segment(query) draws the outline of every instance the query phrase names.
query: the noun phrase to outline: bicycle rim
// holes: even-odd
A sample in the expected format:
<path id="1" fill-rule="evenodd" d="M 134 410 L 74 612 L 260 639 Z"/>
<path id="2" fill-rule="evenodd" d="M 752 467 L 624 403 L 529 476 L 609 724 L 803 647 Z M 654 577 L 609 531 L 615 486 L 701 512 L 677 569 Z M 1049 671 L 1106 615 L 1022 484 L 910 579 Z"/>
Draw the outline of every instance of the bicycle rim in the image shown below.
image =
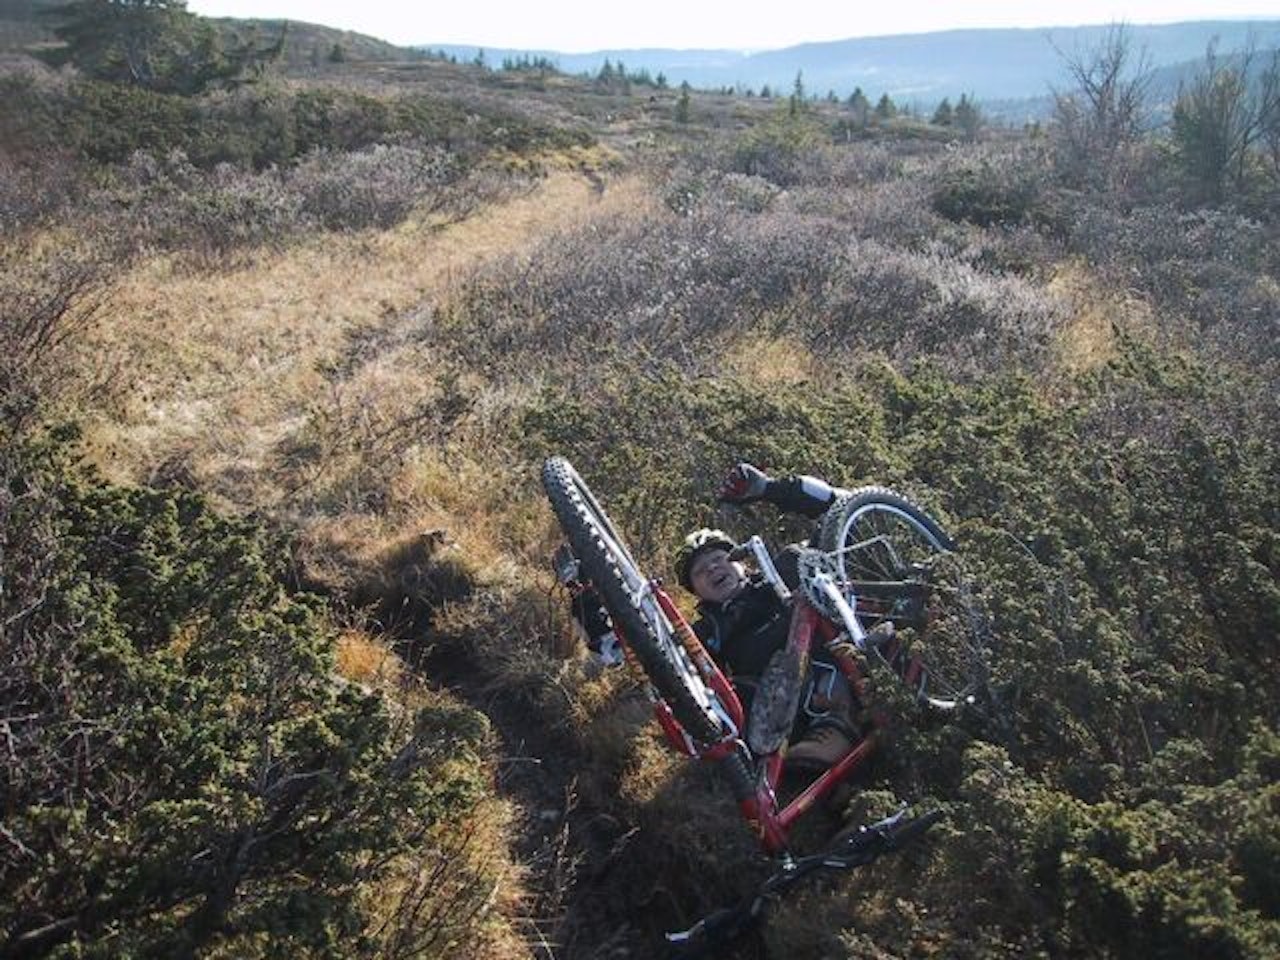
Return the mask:
<path id="1" fill-rule="evenodd" d="M 600 504 L 567 459 L 555 456 L 544 463 L 542 479 L 551 505 L 585 570 L 658 694 L 669 704 L 677 720 L 694 739 L 707 744 L 721 739 L 721 711 L 717 709 L 715 697 L 703 682 L 658 603 L 646 578 Z"/>
<path id="2" fill-rule="evenodd" d="M 834 505 L 824 519 L 820 540 L 822 549 L 832 555 L 840 581 L 857 595 L 856 614 L 867 631 L 889 620 L 910 650 L 891 663 L 877 647 L 868 652 L 905 679 L 910 678 L 918 699 L 944 710 L 971 703 L 986 679 L 984 632 L 973 593 L 951 539 L 940 523 L 918 504 L 887 488 L 869 487 L 854 492 Z M 909 668 L 910 659 L 923 666 L 923 674 Z"/>

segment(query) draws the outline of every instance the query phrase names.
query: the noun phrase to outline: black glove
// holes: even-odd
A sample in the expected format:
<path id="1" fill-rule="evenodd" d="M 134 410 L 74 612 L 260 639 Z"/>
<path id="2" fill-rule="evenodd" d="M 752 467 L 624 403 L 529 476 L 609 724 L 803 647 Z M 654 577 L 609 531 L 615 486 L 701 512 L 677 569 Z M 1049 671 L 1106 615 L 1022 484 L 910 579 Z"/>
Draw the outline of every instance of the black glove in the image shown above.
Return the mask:
<path id="1" fill-rule="evenodd" d="M 758 501 L 764 497 L 772 478 L 748 462 L 739 462 L 726 476 L 719 490 L 718 499 L 725 502 L 744 504 Z"/>

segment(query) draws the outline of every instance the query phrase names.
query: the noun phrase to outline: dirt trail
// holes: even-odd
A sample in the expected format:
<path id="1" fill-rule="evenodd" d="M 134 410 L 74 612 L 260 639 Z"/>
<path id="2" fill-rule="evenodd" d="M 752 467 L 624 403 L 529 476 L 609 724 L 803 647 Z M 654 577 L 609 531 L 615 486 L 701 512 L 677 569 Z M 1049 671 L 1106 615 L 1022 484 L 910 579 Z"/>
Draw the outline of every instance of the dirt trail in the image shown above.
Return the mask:
<path id="1" fill-rule="evenodd" d="M 353 341 L 373 344 L 347 382 L 391 378 L 376 399 L 388 404 L 387 415 L 409 415 L 412 399 L 401 389 L 419 355 L 394 356 L 423 306 L 442 302 L 470 271 L 490 260 L 516 255 L 547 236 L 590 218 L 630 211 L 649 201 L 639 177 L 611 180 L 555 171 L 527 192 L 450 225 L 411 222 L 389 231 L 316 237 L 281 252 L 261 252 L 250 264 L 222 273 L 185 272 L 170 257 L 145 261 L 121 281 L 91 349 L 103 365 L 129 371 L 131 389 L 89 429 L 89 449 L 109 477 L 129 483 L 163 479 L 176 460 L 186 480 L 232 510 L 260 510 L 289 516 L 294 524 L 323 523 L 292 500 L 271 468 L 281 446 L 307 430 L 319 397 L 334 387 L 325 369 L 350 359 Z M 588 870 L 609 862 L 612 850 L 629 835 L 622 825 L 578 805 L 570 747 L 523 705 L 506 702 L 459 665 L 431 664 L 428 677 L 488 715 L 501 744 L 497 772 L 498 792 L 516 808 L 512 855 L 522 866 L 527 897 L 518 926 L 531 955 L 548 960 L 568 960 L 580 956 L 637 957 L 637 931 L 617 922 L 603 903 L 594 903 Z M 369 550 L 379 549 L 377 531 L 337 517 Z M 442 522 L 462 537 L 461 518 L 444 516 Z M 353 403 L 368 403 L 369 395 L 354 391 Z"/>
<path id="2" fill-rule="evenodd" d="M 144 481 L 178 455 L 203 489 L 222 494 L 230 507 L 262 506 L 261 477 L 251 480 L 267 450 L 304 425 L 308 403 L 323 387 L 321 370 L 353 336 L 392 327 L 419 304 L 442 299 L 457 281 L 486 260 L 513 254 L 635 189 L 625 179 L 602 194 L 598 183 L 574 172 L 555 171 L 523 195 L 483 208 L 467 220 L 447 225 L 411 221 L 389 231 L 319 235 L 281 252 L 261 252 L 249 265 L 218 273 L 184 272 L 172 258 L 157 257 L 143 263 L 120 281 L 89 353 L 100 366 L 128 371 L 132 386 L 109 414 L 92 426 L 90 438 L 94 455 L 111 477 Z"/>

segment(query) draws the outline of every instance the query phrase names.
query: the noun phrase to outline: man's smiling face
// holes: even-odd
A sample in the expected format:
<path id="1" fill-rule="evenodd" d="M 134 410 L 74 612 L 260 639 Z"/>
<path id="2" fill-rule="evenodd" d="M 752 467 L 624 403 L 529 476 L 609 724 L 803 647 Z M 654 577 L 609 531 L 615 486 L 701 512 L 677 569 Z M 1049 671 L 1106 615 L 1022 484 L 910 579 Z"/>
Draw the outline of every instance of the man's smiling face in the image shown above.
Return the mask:
<path id="1" fill-rule="evenodd" d="M 730 560 L 728 551 L 717 548 L 703 551 L 694 559 L 689 572 L 689 579 L 696 594 L 704 601 L 715 603 L 722 603 L 736 595 L 747 582 L 744 569 L 739 563 Z"/>

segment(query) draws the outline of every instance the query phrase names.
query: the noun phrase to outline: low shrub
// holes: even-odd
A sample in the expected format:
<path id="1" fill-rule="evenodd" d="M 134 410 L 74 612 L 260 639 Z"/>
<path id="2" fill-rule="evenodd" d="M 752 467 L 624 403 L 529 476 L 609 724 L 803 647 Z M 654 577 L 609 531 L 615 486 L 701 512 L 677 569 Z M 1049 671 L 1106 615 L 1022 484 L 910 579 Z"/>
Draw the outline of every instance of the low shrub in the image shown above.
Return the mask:
<path id="1" fill-rule="evenodd" d="M 556 125 L 496 104 L 411 95 L 376 96 L 341 87 L 295 87 L 266 83 L 193 97 L 162 93 L 135 86 L 83 80 L 66 83 L 44 74 L 6 73 L 0 76 L 4 107 L 0 114 L 0 127 L 11 149 L 39 153 L 59 147 L 102 164 L 121 163 L 140 150 L 161 155 L 180 149 L 197 167 L 208 168 L 223 163 L 260 168 L 285 164 L 318 150 L 351 151 L 408 140 L 427 143 L 471 159 L 495 148 L 518 153 L 592 144 L 594 138 L 583 130 Z"/>
<path id="2" fill-rule="evenodd" d="M 289 187 L 300 195 L 302 216 L 324 229 L 335 230 L 347 229 L 387 228 L 403 221 L 418 204 L 433 196 L 438 196 L 442 187 L 456 177 L 460 165 L 458 158 L 438 148 L 378 145 L 361 152 L 345 154 L 316 153 L 306 158 L 287 176 Z"/>
<path id="3" fill-rule="evenodd" d="M 1066 241 L 1070 249 L 1084 255 L 1102 275 L 1142 291 L 1165 319 L 1165 329 L 1211 344 L 1238 361 L 1274 363 L 1280 358 L 1276 325 L 1280 312 L 1280 245 L 1275 224 L 1265 224 L 1226 210 L 1202 210 L 1188 213 L 1167 205 L 1146 206 L 1135 210 L 1118 209 L 1099 202 L 1080 202 L 1074 207 Z"/>
<path id="4" fill-rule="evenodd" d="M 726 376 L 636 375 L 635 366 L 620 363 L 590 386 L 550 386 L 517 428 L 531 462 L 550 452 L 567 454 L 582 471 L 648 569 L 661 575 L 686 529 L 708 523 L 741 535 L 762 531 L 775 545 L 805 535 L 804 525 L 714 511 L 707 503 L 720 468 L 742 457 L 782 472 L 809 471 L 846 485 L 877 481 L 903 489 L 930 507 L 953 532 L 991 628 L 992 705 L 985 714 L 942 726 L 895 700 L 897 723 L 873 776 L 890 795 L 947 804 L 951 823 L 921 855 L 852 881 L 846 895 L 860 917 L 847 953 L 834 952 L 829 933 L 813 955 L 863 956 L 867 945 L 901 956 L 943 939 L 961 955 L 1016 955 L 1049 942 L 1061 953 L 1267 956 L 1280 934 L 1268 838 L 1275 832 L 1274 741 L 1267 707 L 1279 693 L 1267 650 L 1280 622 L 1274 473 L 1280 466 L 1273 411 L 1230 373 L 1125 340 L 1115 362 L 1072 384 L 1070 404 L 1050 400 L 1029 379 L 1004 375 L 963 383 L 928 367 L 903 376 L 885 367 L 862 367 L 851 380 L 760 385 Z"/>
<path id="5" fill-rule="evenodd" d="M 0 706 L 11 755 L 3 777 L 6 843 L 0 853 L 0 925 L 5 953 L 190 954 L 220 947 L 265 956 L 288 952 L 367 954 L 387 930 L 388 906 L 360 895 L 432 843 L 435 826 L 468 813 L 484 794 L 486 775 L 476 756 L 488 727 L 471 711 L 429 708 L 411 717 L 378 695 L 334 679 L 334 638 L 319 600 L 289 590 L 285 549 L 248 523 L 222 519 L 195 494 L 109 487 L 76 465 L 65 432 L 7 442 L 0 468 L 6 571 L 19 572 L 0 597 L 4 626 Z M 439 890 L 411 888 L 412 910 L 389 913 L 411 938 L 445 908 L 420 909 L 432 895 L 459 895 L 448 907 L 475 921 L 485 900 L 481 883 L 465 899 L 453 878 Z"/>
<path id="6" fill-rule="evenodd" d="M 993 275 L 941 252 L 906 250 L 872 241 L 850 239 L 844 222 L 778 200 L 762 215 L 726 208 L 724 184 L 709 179 L 688 216 L 656 214 L 598 224 L 547 240 L 520 261 L 495 264 L 473 276 L 437 320 L 432 333 L 454 341 L 473 362 L 488 364 L 525 357 L 525 369 L 549 372 L 570 362 L 581 377 L 580 352 L 602 353 L 608 344 L 638 345 L 646 356 L 678 360 L 689 372 L 713 367 L 731 340 L 749 330 L 796 341 L 845 359 L 872 350 L 902 361 L 930 358 L 966 375 L 1017 365 L 1042 365 L 1048 341 L 1062 319 L 1061 306 L 1025 280 Z"/>
<path id="7" fill-rule="evenodd" d="M 978 165 L 962 167 L 948 172 L 934 189 L 931 200 L 933 209 L 948 220 L 968 222 L 982 227 L 998 226 L 1016 226 L 1041 217 L 1040 211 L 1042 186 L 1038 164 L 1005 159 L 999 163 L 984 162 Z"/>

